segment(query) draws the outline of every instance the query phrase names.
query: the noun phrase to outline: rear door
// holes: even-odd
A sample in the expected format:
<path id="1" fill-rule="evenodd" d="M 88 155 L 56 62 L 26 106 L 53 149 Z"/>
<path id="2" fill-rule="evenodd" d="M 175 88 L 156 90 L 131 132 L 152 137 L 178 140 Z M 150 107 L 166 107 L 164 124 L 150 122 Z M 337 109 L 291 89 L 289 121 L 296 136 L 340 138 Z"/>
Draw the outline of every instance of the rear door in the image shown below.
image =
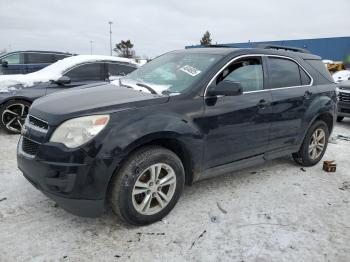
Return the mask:
<path id="1" fill-rule="evenodd" d="M 289 147 L 297 143 L 297 139 L 301 129 L 303 117 L 312 100 L 314 95 L 312 92 L 312 79 L 308 73 L 294 60 L 290 58 L 277 56 L 269 56 L 264 60 L 267 60 L 269 81 L 269 88 L 271 89 L 272 101 L 271 129 L 270 134 L 269 150 L 281 149 Z"/>
<path id="2" fill-rule="evenodd" d="M 54 62 L 54 58 L 53 54 L 49 53 L 40 53 L 30 52 L 25 54 L 25 58 L 26 66 L 27 73 L 29 73 L 37 71 L 49 65 Z"/>

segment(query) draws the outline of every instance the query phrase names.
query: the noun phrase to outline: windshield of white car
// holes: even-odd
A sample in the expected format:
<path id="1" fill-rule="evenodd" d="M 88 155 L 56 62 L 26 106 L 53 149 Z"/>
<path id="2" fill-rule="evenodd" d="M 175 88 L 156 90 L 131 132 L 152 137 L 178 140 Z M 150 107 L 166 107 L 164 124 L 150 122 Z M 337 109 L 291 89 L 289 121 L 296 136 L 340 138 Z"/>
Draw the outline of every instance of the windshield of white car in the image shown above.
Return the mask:
<path id="1" fill-rule="evenodd" d="M 124 77 L 121 82 L 122 85 L 132 85 L 130 83 L 143 87 L 152 93 L 150 89 L 154 90 L 159 94 L 179 94 L 188 88 L 197 80 L 203 76 L 209 68 L 217 62 L 221 57 L 220 55 L 191 53 L 168 53 L 161 56 L 144 65 L 138 69 Z"/>

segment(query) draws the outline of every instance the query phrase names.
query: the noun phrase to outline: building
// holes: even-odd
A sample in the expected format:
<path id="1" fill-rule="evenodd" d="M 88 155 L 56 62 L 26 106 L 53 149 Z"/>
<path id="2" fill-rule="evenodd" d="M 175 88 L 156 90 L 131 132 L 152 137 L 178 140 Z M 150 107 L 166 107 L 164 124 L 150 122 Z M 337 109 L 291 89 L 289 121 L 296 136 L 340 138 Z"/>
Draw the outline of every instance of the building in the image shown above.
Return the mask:
<path id="1" fill-rule="evenodd" d="M 302 48 L 309 50 L 312 53 L 320 56 L 324 59 L 336 61 L 342 61 L 348 64 L 350 63 L 350 37 L 332 37 L 330 38 L 302 39 L 292 40 L 286 40 L 268 41 L 256 42 L 234 43 L 220 44 L 220 46 L 224 46 L 240 48 L 250 48 L 255 47 L 260 44 L 268 44 L 275 45 L 290 46 Z M 188 48 L 201 47 L 198 45 L 196 46 L 185 46 Z"/>

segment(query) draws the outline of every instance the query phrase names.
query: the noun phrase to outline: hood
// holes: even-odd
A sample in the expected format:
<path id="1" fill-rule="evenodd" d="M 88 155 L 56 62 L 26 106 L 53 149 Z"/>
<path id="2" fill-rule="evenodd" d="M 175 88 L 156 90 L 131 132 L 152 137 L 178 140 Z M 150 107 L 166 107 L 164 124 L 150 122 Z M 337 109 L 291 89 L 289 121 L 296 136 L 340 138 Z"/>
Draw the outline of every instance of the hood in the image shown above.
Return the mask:
<path id="1" fill-rule="evenodd" d="M 148 106 L 167 102 L 170 98 L 167 96 L 162 96 L 120 87 L 110 84 L 106 84 L 88 88 L 70 90 L 49 95 L 36 100 L 31 107 L 29 113 L 30 114 L 42 119 L 48 121 L 50 125 L 56 125 L 67 119 L 92 114 L 111 113 L 123 110 Z"/>

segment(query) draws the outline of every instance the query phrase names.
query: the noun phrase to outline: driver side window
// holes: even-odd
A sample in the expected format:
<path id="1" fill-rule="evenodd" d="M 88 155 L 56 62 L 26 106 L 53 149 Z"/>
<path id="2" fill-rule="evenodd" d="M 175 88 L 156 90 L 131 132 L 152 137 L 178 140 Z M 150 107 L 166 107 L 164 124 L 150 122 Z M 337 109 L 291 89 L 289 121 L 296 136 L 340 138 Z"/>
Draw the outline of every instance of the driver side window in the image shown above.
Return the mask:
<path id="1" fill-rule="evenodd" d="M 242 60 L 236 61 L 231 64 L 221 72 L 221 73 L 218 77 L 216 82 L 217 84 L 223 80 L 228 80 L 234 82 L 239 82 L 243 88 L 243 92 L 256 91 L 263 89 L 263 69 L 262 65 L 261 58 L 257 58 L 249 58 Z"/>

